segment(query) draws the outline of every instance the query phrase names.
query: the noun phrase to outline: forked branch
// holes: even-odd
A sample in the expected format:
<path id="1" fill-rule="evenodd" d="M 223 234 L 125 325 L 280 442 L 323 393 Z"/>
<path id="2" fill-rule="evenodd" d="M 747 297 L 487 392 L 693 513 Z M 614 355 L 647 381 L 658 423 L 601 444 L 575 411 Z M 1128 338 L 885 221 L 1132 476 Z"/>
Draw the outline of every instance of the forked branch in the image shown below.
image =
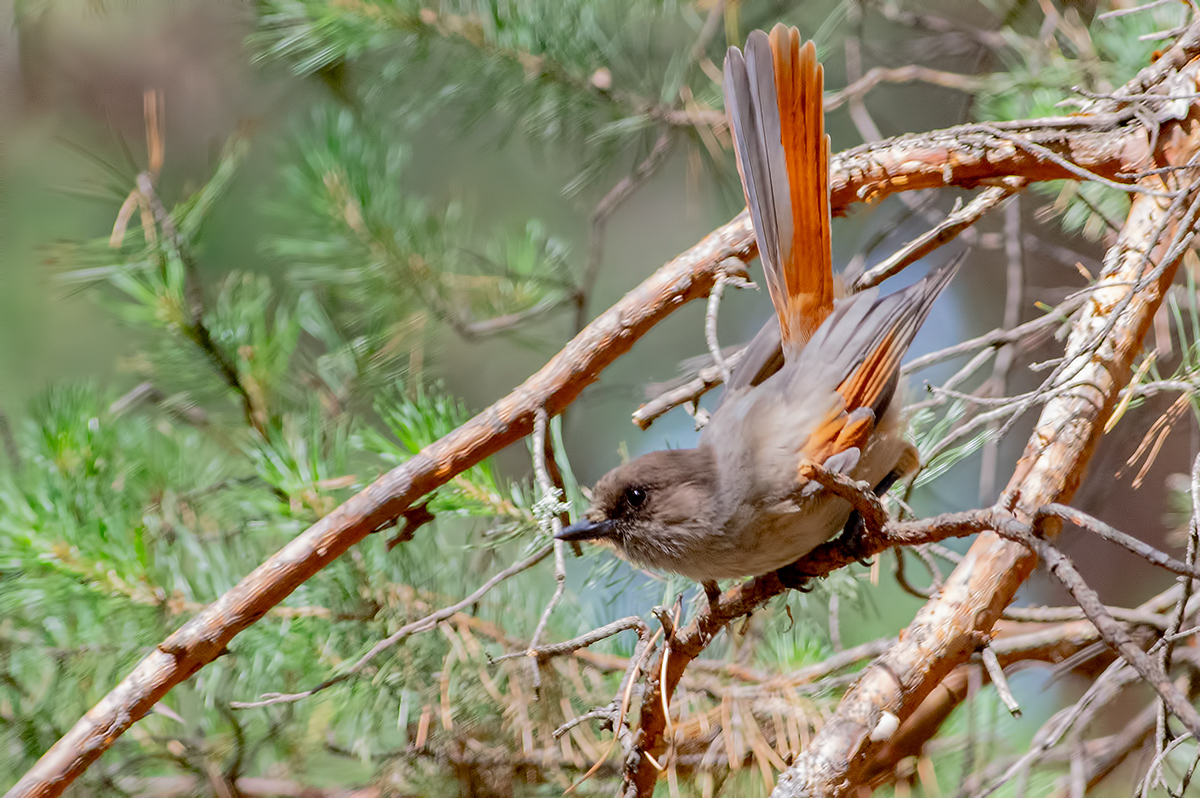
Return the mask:
<path id="1" fill-rule="evenodd" d="M 561 413 L 604 369 L 676 308 L 709 292 L 723 260 L 752 258 L 755 244 L 744 213 L 653 274 L 585 328 L 539 371 L 506 397 L 383 476 L 299 536 L 163 642 L 43 756 L 9 793 L 9 798 L 60 795 L 80 773 L 172 688 L 220 655 L 236 636 L 364 536 L 390 525 L 423 496 L 470 467 L 530 433 L 540 407 L 550 416 Z M 949 186 L 992 185 L 1013 177 L 1031 181 L 1077 177 L 1079 171 L 1117 181 L 1146 167 L 1150 137 L 1132 108 L 1108 99 L 1079 115 L 991 126 L 967 126 L 873 143 L 837 155 L 831 164 L 832 206 L 839 213 L 855 202 L 876 200 L 898 191 Z M 1164 258 L 1178 218 L 1155 194 L 1139 193 L 1119 245 L 1110 254 L 1100 281 L 1118 299 L 1147 271 L 1143 253 L 1148 242 L 1162 242 L 1150 252 L 1149 263 L 1159 266 L 1157 279 L 1114 313 L 1106 293 L 1077 320 L 1068 353 L 1088 364 L 1063 377 L 1064 390 L 1046 405 L 1038 432 L 1007 495 L 1015 510 L 1068 499 L 1074 486 L 1068 480 L 1094 444 L 1095 423 L 1109 408 L 1176 262 Z M 888 669 L 903 676 L 901 684 L 883 683 L 879 666 L 870 671 L 782 785 L 783 794 L 802 794 L 804 783 L 822 794 L 836 794 L 846 784 L 865 738 L 858 730 L 885 710 L 904 716 L 972 647 L 968 644 L 991 625 L 1031 567 L 1032 557 L 1021 547 L 984 534 L 941 594 L 965 600 L 970 619 L 937 598 L 922 611 L 909 632 L 934 630 L 936 644 L 920 652 L 902 642 L 885 658 Z M 690 658 L 728 621 L 776 590 L 770 576 L 727 592 L 716 608 L 674 643 L 666 679 L 672 687 Z M 1190 63 L 1200 42 L 1200 25 L 1122 91 L 1143 94 Z M 1163 155 L 1171 165 L 1186 162 L 1195 148 L 1177 124 L 1162 131 Z M 1160 194 L 1164 180 L 1178 188 L 1178 175 L 1146 177 L 1146 188 Z M 639 775 L 637 792 L 654 784 Z M 643 719 L 643 735 L 654 737 Z"/>

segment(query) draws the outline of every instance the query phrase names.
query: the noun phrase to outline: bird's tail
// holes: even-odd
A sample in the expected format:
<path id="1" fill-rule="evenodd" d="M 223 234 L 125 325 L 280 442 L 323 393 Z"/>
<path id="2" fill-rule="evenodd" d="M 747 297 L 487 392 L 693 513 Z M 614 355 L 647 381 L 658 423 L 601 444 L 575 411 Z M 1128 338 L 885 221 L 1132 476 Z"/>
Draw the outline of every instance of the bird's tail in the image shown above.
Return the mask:
<path id="1" fill-rule="evenodd" d="M 758 244 L 769 292 L 778 317 L 784 350 L 789 358 L 798 353 L 832 310 L 834 298 L 830 239 L 829 140 L 824 131 L 823 103 L 823 72 L 811 40 L 801 46 L 798 30 L 778 24 L 769 35 L 757 30 L 748 35 L 744 53 L 732 46 L 727 52 L 724 74 L 725 101 L 739 169 Z"/>

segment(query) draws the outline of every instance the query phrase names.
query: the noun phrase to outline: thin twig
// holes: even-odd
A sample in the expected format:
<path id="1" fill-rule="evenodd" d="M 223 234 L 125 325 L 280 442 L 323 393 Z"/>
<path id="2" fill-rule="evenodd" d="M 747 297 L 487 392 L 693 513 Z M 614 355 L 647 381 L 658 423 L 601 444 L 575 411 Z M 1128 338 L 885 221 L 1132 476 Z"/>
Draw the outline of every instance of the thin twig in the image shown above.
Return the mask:
<path id="1" fill-rule="evenodd" d="M 1021 243 L 1021 206 L 1017 197 L 1005 207 L 1005 213 L 1006 293 L 1001 329 L 1010 330 L 1019 326 L 1023 293 L 1024 275 L 1024 259 Z M 984 443 L 981 453 L 979 493 L 981 503 L 993 501 L 994 497 L 999 457 L 999 441 L 994 433 L 999 429 L 994 423 L 992 433 Z M 997 348 L 991 378 L 985 383 L 984 392 L 1002 397 L 1007 394 L 1009 372 L 1015 357 L 1015 348 L 1011 343 Z"/>
<path id="2" fill-rule="evenodd" d="M 482 319 L 475 319 L 467 309 L 456 308 L 439 297 L 436 291 L 428 290 L 424 292 L 425 301 L 432 306 L 449 326 L 465 340 L 474 342 L 522 327 L 537 319 L 541 318 L 576 302 L 574 295 L 549 297 L 524 310 Z"/>
<path id="3" fill-rule="evenodd" d="M 1016 342 L 1049 328 L 1068 322 L 1071 316 L 1083 303 L 1083 297 L 1078 297 L 1057 306 L 1040 317 L 1008 330 L 997 329 L 983 335 L 911 360 L 902 368 L 902 373 L 909 374 L 963 354 L 987 347 L 997 347 Z"/>
<path id="4" fill-rule="evenodd" d="M 717 320 L 719 307 L 726 281 L 724 277 L 718 277 L 709 295 L 706 311 L 704 328 L 706 341 L 711 356 L 720 374 L 722 383 L 728 383 L 731 379 L 731 371 L 722 354 L 717 334 Z"/>
<path id="5" fill-rule="evenodd" d="M 537 647 L 555 607 L 561 599 L 565 589 L 565 570 L 564 543 L 557 537 L 563 527 L 563 516 L 568 508 L 562 502 L 562 491 L 552 483 L 547 466 L 547 460 L 554 456 L 549 446 L 548 428 L 549 424 L 548 416 L 544 408 L 539 408 L 535 413 L 534 427 L 531 444 L 535 474 L 541 497 L 536 507 L 542 531 L 553 539 L 555 589 L 541 616 L 530 641 L 530 654 Z M 540 695 L 540 670 L 535 657 L 532 662 L 535 695 Z"/>
<path id="6" fill-rule="evenodd" d="M 927 546 L 923 545 L 910 547 L 911 550 L 925 566 L 930 576 L 931 582 L 930 588 L 935 591 L 940 589 L 944 582 L 944 576 L 936 561 L 929 551 Z"/>
<path id="7" fill-rule="evenodd" d="M 861 97 L 882 83 L 906 84 L 918 81 L 934 85 L 970 93 L 978 92 L 987 85 L 987 77 L 952 73 L 933 69 L 920 65 L 911 64 L 896 68 L 875 67 L 841 90 L 828 94 L 824 99 L 824 109 L 827 113 L 845 104 Z"/>
<path id="8" fill-rule="evenodd" d="M 1179 791 L 1179 795 L 1187 795 L 1189 786 L 1198 766 L 1200 766 L 1200 745 L 1198 745 L 1196 753 L 1188 769 L 1181 780 Z"/>
<path id="9" fill-rule="evenodd" d="M 935 591 L 933 587 L 926 589 L 922 589 L 917 587 L 910 582 L 907 577 L 904 557 L 906 549 L 902 548 L 895 549 L 895 566 L 893 570 L 893 574 L 897 583 L 903 590 L 916 598 L 923 600 L 928 600 Z"/>
<path id="10" fill-rule="evenodd" d="M 852 291 L 860 291 L 879 284 L 953 239 L 980 220 L 986 213 L 1002 204 L 1022 188 L 1025 182 L 1018 179 L 1011 181 L 1011 185 L 988 187 L 981 192 L 965 206 L 950 213 L 937 226 L 906 244 L 882 262 L 863 273 L 853 284 Z"/>
<path id="11" fill-rule="evenodd" d="M 633 171 L 614 184 L 593 210 L 590 220 L 588 259 L 575 296 L 575 331 L 581 331 L 587 322 L 588 302 L 603 263 L 604 239 L 608 220 L 617 209 L 636 192 L 640 185 L 655 173 L 670 152 L 675 139 L 673 130 L 665 129 L 659 136 L 647 156 L 637 164 Z"/>
<path id="12" fill-rule="evenodd" d="M 1050 571 L 1072 595 L 1098 630 L 1106 643 L 1121 655 L 1160 696 L 1174 715 L 1194 734 L 1200 734 L 1200 713 L 1179 691 L 1156 661 L 1150 658 L 1133 640 L 1121 625 L 1107 613 L 1095 592 L 1085 583 L 1073 564 L 1061 551 L 1044 539 L 1028 534 L 1024 542 L 1040 556 Z"/>
<path id="13" fill-rule="evenodd" d="M 1035 517 L 1056 517 L 1070 522 L 1126 549 L 1154 565 L 1185 577 L 1200 578 L 1200 571 L 1195 564 L 1180 561 L 1157 549 L 1075 508 L 1051 502 L 1039 509 Z"/>
<path id="14" fill-rule="evenodd" d="M 1013 132 L 1006 132 L 991 124 L 979 122 L 979 127 L 997 137 L 1009 141 L 1032 154 L 1047 159 L 1086 181 L 1098 183 L 1112 189 L 1127 193 L 1139 193 L 1161 198 L 1175 199 L 1177 195 L 1171 192 L 1164 192 L 1129 183 L 1119 183 L 1088 170 L 1070 161 L 1047 148 L 1023 136 Z"/>
<path id="15" fill-rule="evenodd" d="M 731 283 L 738 287 L 744 287 L 750 284 L 741 275 L 745 275 L 745 264 L 736 258 L 730 260 L 727 271 L 718 276 L 710 292 L 706 309 L 704 330 L 709 352 L 724 384 L 731 380 L 731 367 L 724 357 L 718 340 L 717 325 L 719 309 L 725 286 Z"/>
<path id="16" fill-rule="evenodd" d="M 495 574 L 475 591 L 461 601 L 436 611 L 418 620 L 405 625 L 395 632 L 377 643 L 345 671 L 324 681 L 305 691 L 294 693 L 266 693 L 260 701 L 246 702 L 229 702 L 233 709 L 253 709 L 283 703 L 292 703 L 302 700 L 342 682 L 357 674 L 378 655 L 393 647 L 407 637 L 436 628 L 439 623 L 482 599 L 492 588 L 511 577 L 537 564 L 553 551 L 553 546 L 548 545 L 539 549 L 528 557 Z"/>
<path id="17" fill-rule="evenodd" d="M 1005 706 L 1013 717 L 1018 718 L 1022 715 L 1019 705 L 1012 693 L 997 656 L 992 647 L 988 646 L 981 651 L 981 657 L 986 670 L 1000 697 Z"/>
<path id="18" fill-rule="evenodd" d="M 494 663 L 525 656 L 537 658 L 541 662 L 578 651 L 622 632 L 632 630 L 642 634 L 648 632 L 648 626 L 639 616 L 630 616 L 612 622 L 573 639 L 540 647 L 530 646 L 523 651 L 503 655 L 494 659 Z"/>
<path id="19" fill-rule="evenodd" d="M 1193 739 L 1194 735 L 1190 732 L 1179 736 L 1163 746 L 1157 753 L 1150 765 L 1141 784 L 1141 788 L 1138 792 L 1141 798 L 1148 798 L 1150 790 L 1158 784 L 1166 785 L 1162 775 L 1162 769 L 1165 759 L 1177 748 L 1185 742 Z"/>
<path id="20" fill-rule="evenodd" d="M 1144 34 L 1138 36 L 1138 41 L 1156 41 L 1175 38 L 1187 30 L 1186 25 Z"/>
<path id="21" fill-rule="evenodd" d="M 1170 672 L 1172 654 L 1175 647 L 1176 638 L 1184 623 L 1186 612 L 1194 587 L 1194 579 L 1188 576 L 1180 576 L 1177 581 L 1181 589 L 1181 595 L 1172 618 L 1163 638 L 1164 644 L 1159 655 L 1159 666 L 1165 672 Z M 1197 557 L 1197 548 L 1200 543 L 1200 454 L 1193 461 L 1190 483 L 1190 495 L 1192 503 L 1192 512 L 1188 526 L 1188 536 L 1185 563 L 1195 569 Z M 1167 744 L 1169 731 L 1166 716 L 1167 708 L 1165 702 L 1161 702 L 1156 723 L 1156 743 L 1160 754 Z"/>
<path id="22" fill-rule="evenodd" d="M 1050 623 L 1055 624 L 1083 620 L 1088 616 L 1078 607 L 1007 607 L 1002 617 L 1007 620 L 1029 623 Z M 1117 620 L 1127 623 L 1147 626 L 1161 630 L 1166 628 L 1169 620 L 1160 613 L 1110 606 L 1106 606 L 1106 610 Z"/>
<path id="23" fill-rule="evenodd" d="M 1096 745 L 1087 758 L 1084 780 L 1085 790 L 1093 790 L 1131 754 L 1141 748 L 1153 730 L 1155 708 L 1152 703 L 1118 733 L 1105 738 L 1093 741 Z M 1075 798 L 1066 786 L 1060 788 L 1056 798 Z"/>
<path id="24" fill-rule="evenodd" d="M 1039 729 L 1029 750 L 984 788 L 973 794 L 971 798 L 987 798 L 1006 785 L 1011 784 L 1018 775 L 1025 773 L 1071 729 L 1078 725 L 1083 725 L 1103 707 L 1113 700 L 1125 686 L 1135 681 L 1139 677 L 1124 660 L 1118 659 L 1093 681 L 1083 696 L 1073 705 L 1057 713 Z"/>
<path id="25" fill-rule="evenodd" d="M 1153 9 L 1153 8 L 1168 4 L 1178 5 L 1178 0 L 1154 0 L 1146 3 L 1126 8 L 1120 8 L 1102 13 L 1097 16 L 1097 21 L 1104 21 Z"/>

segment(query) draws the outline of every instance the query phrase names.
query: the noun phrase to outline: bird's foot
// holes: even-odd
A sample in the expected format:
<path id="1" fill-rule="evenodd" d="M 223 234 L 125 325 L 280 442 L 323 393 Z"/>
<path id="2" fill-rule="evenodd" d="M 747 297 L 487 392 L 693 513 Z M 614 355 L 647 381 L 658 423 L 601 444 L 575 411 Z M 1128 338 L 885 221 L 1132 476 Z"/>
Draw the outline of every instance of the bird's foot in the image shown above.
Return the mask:
<path id="1" fill-rule="evenodd" d="M 853 555 L 854 553 L 862 550 L 862 538 L 866 531 L 865 523 L 858 510 L 852 510 L 842 531 L 837 539 L 837 543 L 843 551 Z M 870 557 L 855 557 L 860 565 L 868 566 L 872 563 Z"/>
<path id="2" fill-rule="evenodd" d="M 803 593 L 807 593 L 812 591 L 814 587 L 811 582 L 812 577 L 803 573 L 797 568 L 797 564 L 792 564 L 776 570 L 776 574 L 785 588 L 797 591 Z"/>

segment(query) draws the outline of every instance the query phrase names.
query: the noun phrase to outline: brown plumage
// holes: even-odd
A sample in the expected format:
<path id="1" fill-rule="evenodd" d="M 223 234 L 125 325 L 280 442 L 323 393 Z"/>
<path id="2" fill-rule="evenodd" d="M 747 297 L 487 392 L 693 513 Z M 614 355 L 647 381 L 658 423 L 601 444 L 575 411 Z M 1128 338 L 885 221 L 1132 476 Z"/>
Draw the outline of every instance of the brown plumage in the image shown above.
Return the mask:
<path id="1" fill-rule="evenodd" d="M 880 299 L 874 290 L 834 304 L 829 231 L 828 144 L 821 111 L 823 77 L 811 41 L 801 47 L 797 30 L 777 26 L 769 36 L 756 31 L 747 38 L 745 53 L 730 47 L 725 64 L 726 103 L 739 167 L 778 324 L 767 326 L 756 338 L 694 449 L 653 452 L 612 470 L 596 484 L 587 517 L 559 534 L 565 540 L 605 539 L 636 563 L 677 572 L 701 581 L 762 574 L 791 563 L 843 529 L 851 512 L 850 504 L 796 475 L 800 465 L 809 461 L 877 486 L 915 464 L 915 449 L 903 439 L 897 390 L 900 361 L 938 295 L 954 275 L 958 262 L 941 267 L 913 286 Z"/>

